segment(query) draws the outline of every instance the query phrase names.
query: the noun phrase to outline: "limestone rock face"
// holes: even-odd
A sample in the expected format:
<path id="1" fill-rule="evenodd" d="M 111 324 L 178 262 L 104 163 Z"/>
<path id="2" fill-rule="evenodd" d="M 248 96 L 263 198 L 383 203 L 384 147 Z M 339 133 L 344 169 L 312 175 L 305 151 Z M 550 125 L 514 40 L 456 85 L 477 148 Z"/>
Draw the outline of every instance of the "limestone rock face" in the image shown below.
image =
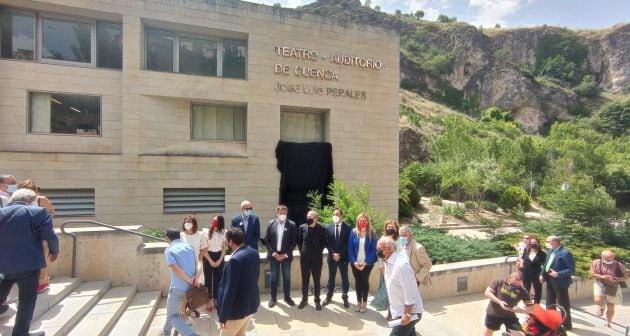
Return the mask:
<path id="1" fill-rule="evenodd" d="M 630 24 L 614 26 L 611 31 L 605 34 L 593 34 L 587 37 L 589 48 L 588 59 L 591 69 L 596 75 L 597 80 L 604 89 L 617 93 L 623 90 L 624 86 L 630 83 Z"/>
<path id="2" fill-rule="evenodd" d="M 427 139 L 425 137 L 422 133 L 407 126 L 401 125 L 399 132 L 399 169 L 401 170 L 414 161 L 427 162 L 429 158 Z"/>

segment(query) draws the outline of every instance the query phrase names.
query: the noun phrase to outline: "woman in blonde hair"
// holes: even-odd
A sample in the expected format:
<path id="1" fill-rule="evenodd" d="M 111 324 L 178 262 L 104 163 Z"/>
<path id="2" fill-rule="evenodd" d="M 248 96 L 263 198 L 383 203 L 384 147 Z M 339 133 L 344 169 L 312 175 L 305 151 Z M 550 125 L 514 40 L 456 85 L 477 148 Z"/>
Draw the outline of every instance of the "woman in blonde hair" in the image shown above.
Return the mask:
<path id="1" fill-rule="evenodd" d="M 51 217 L 54 217 L 55 213 L 54 207 L 48 198 L 44 196 L 40 195 L 39 190 L 32 179 L 28 179 L 18 184 L 17 188 L 20 189 L 24 188 L 29 189 L 36 192 L 37 196 L 35 201 L 31 205 L 45 208 Z M 39 283 L 37 289 L 37 293 L 40 294 L 46 291 L 49 287 L 49 280 L 48 271 L 47 267 L 40 269 Z M 43 242 L 44 247 L 44 251 L 48 251 L 47 241 L 45 239 Z"/>
<path id="2" fill-rule="evenodd" d="M 369 277 L 374 264 L 377 260 L 376 252 L 377 236 L 371 225 L 367 214 L 359 214 L 356 221 L 356 226 L 352 231 L 349 238 L 348 249 L 348 254 L 355 282 L 357 299 L 357 303 L 355 311 L 363 313 L 367 310 L 367 298 L 369 290 Z"/>

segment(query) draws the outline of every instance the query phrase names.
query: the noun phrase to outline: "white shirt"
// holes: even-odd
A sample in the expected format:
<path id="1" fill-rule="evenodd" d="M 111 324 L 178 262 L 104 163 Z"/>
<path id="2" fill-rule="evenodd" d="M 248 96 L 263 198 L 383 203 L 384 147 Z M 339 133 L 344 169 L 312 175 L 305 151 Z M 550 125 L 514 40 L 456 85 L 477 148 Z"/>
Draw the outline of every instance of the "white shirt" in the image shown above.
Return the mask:
<path id="1" fill-rule="evenodd" d="M 366 238 L 364 237 L 362 238 L 360 238 L 357 256 L 357 261 L 358 263 L 362 263 L 365 262 L 366 255 L 365 250 L 365 242 Z"/>
<path id="2" fill-rule="evenodd" d="M 209 238 L 210 235 L 208 231 L 206 234 L 206 238 L 207 236 L 208 242 L 207 250 L 211 252 L 220 252 L 223 250 L 223 246 L 225 234 L 225 230 L 222 232 L 217 231 L 213 232 L 213 233 L 211 238 Z"/>
<path id="3" fill-rule="evenodd" d="M 1 195 L 0 196 L 0 208 L 6 207 L 8 205 L 9 201 L 9 199 Z"/>
<path id="4" fill-rule="evenodd" d="M 185 242 L 192 246 L 197 256 L 199 256 L 201 249 L 207 249 L 208 243 L 205 236 L 203 232 L 199 230 L 194 234 L 190 235 L 184 232 L 180 232 L 180 239 Z"/>
<path id="5" fill-rule="evenodd" d="M 284 233 L 286 220 L 282 223 L 281 224 L 279 220 L 277 220 L 277 242 L 276 251 L 280 252 L 282 248 L 282 244 L 283 234 Z"/>
<path id="6" fill-rule="evenodd" d="M 423 313 L 423 304 L 419 289 L 416 283 L 414 272 L 408 260 L 400 251 L 395 251 L 385 262 L 385 270 L 384 274 L 389 301 L 390 311 L 393 318 L 398 318 L 402 316 L 406 305 L 414 305 L 412 313 Z"/>

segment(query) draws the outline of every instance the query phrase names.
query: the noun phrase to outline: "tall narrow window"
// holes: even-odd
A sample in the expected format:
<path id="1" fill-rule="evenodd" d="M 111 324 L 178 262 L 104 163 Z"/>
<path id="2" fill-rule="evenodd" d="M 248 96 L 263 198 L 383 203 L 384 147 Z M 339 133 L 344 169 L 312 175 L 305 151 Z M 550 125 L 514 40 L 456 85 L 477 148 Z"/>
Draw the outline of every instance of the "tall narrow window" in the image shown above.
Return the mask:
<path id="1" fill-rule="evenodd" d="M 100 96 L 31 92 L 30 95 L 30 107 L 29 130 L 32 133 L 76 134 L 79 135 L 100 135 L 101 127 L 101 100 Z"/>
<path id="2" fill-rule="evenodd" d="M 223 40 L 223 77 L 234 78 L 245 78 L 246 76 L 247 45 L 246 41 L 240 40 Z"/>
<path id="3" fill-rule="evenodd" d="M 115 69 L 122 69 L 122 25 L 118 23 L 102 22 L 97 22 L 97 67 Z"/>
<path id="4" fill-rule="evenodd" d="M 216 41 L 193 38 L 185 37 L 179 37 L 179 72 L 189 74 L 193 74 L 211 76 L 217 76 L 217 62 L 218 42 Z"/>
<path id="5" fill-rule="evenodd" d="M 146 29 L 146 68 L 149 70 L 173 72 L 173 56 L 174 54 L 173 50 L 174 36 L 173 32 L 151 29 Z"/>
<path id="6" fill-rule="evenodd" d="M 42 21 L 42 58 L 47 59 L 59 60 L 86 63 L 92 63 L 92 45 L 91 24 L 79 22 L 44 18 Z"/>
<path id="7" fill-rule="evenodd" d="M 192 105 L 191 128 L 192 139 L 199 140 L 246 141 L 246 107 L 223 106 L 207 105 Z"/>
<path id="8" fill-rule="evenodd" d="M 0 56 L 3 58 L 8 58 L 24 60 L 34 60 L 35 34 L 35 17 L 33 13 L 0 9 Z"/>

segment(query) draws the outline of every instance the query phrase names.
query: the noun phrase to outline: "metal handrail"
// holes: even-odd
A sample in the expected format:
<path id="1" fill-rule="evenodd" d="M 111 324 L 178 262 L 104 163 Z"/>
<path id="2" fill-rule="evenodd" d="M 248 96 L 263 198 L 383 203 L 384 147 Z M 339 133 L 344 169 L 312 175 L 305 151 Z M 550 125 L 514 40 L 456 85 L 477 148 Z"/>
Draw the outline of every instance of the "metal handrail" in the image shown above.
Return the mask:
<path id="1" fill-rule="evenodd" d="M 78 236 L 74 233 L 66 231 L 65 227 L 69 224 L 91 224 L 108 228 L 118 231 L 124 232 L 135 235 L 156 240 L 162 241 L 166 241 L 165 239 L 129 230 L 103 223 L 90 220 L 68 220 L 63 223 L 60 228 L 61 232 L 65 235 L 71 236 L 73 241 L 72 252 L 72 278 L 76 277 L 76 254 L 77 242 Z"/>

